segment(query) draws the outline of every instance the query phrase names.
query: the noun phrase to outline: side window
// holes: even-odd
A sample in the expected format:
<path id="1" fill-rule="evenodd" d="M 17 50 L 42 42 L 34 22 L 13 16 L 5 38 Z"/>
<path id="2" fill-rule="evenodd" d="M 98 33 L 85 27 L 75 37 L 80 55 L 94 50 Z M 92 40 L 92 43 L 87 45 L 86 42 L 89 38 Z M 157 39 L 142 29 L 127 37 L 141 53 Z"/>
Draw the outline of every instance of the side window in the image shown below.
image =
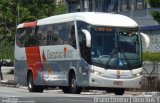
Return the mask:
<path id="1" fill-rule="evenodd" d="M 59 45 L 63 44 L 67 44 L 73 46 L 74 48 L 78 48 L 76 46 L 76 38 L 75 33 L 74 22 L 65 22 L 67 23 L 63 23 L 56 25 L 58 27 L 54 30 L 59 30 L 57 31 L 58 35 L 58 43 Z"/>
<path id="2" fill-rule="evenodd" d="M 65 24 L 61 23 L 59 24 L 55 24 L 55 29 L 54 36 L 54 40 L 58 46 L 59 45 L 60 45 L 64 44 L 64 40 L 63 35 L 65 35 L 66 34 L 65 29 Z"/>
<path id="3" fill-rule="evenodd" d="M 42 25 L 38 27 L 38 30 L 37 34 L 39 38 L 38 39 L 39 45 L 43 46 L 48 45 L 60 45 L 67 44 L 73 46 L 74 48 L 78 48 L 76 46 L 75 29 L 73 25 L 75 24 L 72 22 L 67 22 L 65 23 L 54 24 L 46 25 Z"/>
<path id="4" fill-rule="evenodd" d="M 88 26 L 87 28 L 88 24 L 80 21 L 77 22 L 78 28 L 77 27 L 78 31 L 78 35 L 79 41 L 80 52 L 83 59 L 87 61 L 85 62 L 91 63 L 91 51 L 90 47 L 87 47 L 86 44 L 86 39 L 85 35 L 82 31 L 82 29 L 84 29 L 88 30 Z"/>
<path id="5" fill-rule="evenodd" d="M 75 33 L 75 29 L 73 25 L 70 31 L 69 38 L 69 44 L 75 48 L 77 48 L 76 45 L 76 40 Z"/>
<path id="6" fill-rule="evenodd" d="M 75 48 L 77 48 L 76 43 L 76 38 L 75 33 L 74 22 L 65 22 L 67 23 L 55 24 L 55 30 L 56 30 L 54 35 L 54 39 L 57 39 L 58 43 L 57 41 L 57 45 L 66 44 L 73 46 Z"/>
<path id="7" fill-rule="evenodd" d="M 22 47 L 27 47 L 34 46 L 38 45 L 38 36 L 37 38 L 35 27 L 32 27 L 28 28 L 21 28 L 17 30 L 16 41 L 17 46 Z"/>
<path id="8" fill-rule="evenodd" d="M 37 42 L 38 38 L 37 40 L 37 34 L 35 32 L 35 27 L 31 27 L 33 28 L 26 28 L 26 32 L 24 44 L 25 47 L 36 46 L 38 41 Z"/>
<path id="9" fill-rule="evenodd" d="M 62 45 L 63 43 L 63 38 L 61 38 L 61 32 L 63 32 L 63 25 L 61 24 L 53 24 L 49 26 L 53 27 L 51 28 L 53 29 L 49 32 L 48 33 L 48 37 L 51 42 L 50 41 L 50 45 Z M 63 33 L 63 35 L 64 35 L 64 34 Z"/>
<path id="10" fill-rule="evenodd" d="M 26 32 L 24 28 L 21 28 L 17 30 L 16 41 L 16 45 L 20 47 L 24 47 L 25 36 Z"/>
<path id="11" fill-rule="evenodd" d="M 60 44 L 64 43 L 62 44 L 68 44 L 68 36 L 70 31 L 69 27 L 69 23 L 63 23 L 62 25 L 61 23 L 61 27 L 60 25 L 58 30 L 59 34 Z"/>
<path id="12" fill-rule="evenodd" d="M 51 45 L 55 45 L 56 43 L 55 44 L 56 39 L 55 41 L 54 29 L 54 25 L 41 25 L 43 26 L 39 26 L 39 28 L 37 34 L 39 38 L 38 41 L 39 41 L 39 45 L 42 46 Z"/>
<path id="13" fill-rule="evenodd" d="M 38 29 L 37 34 L 39 38 L 38 40 L 39 44 L 39 45 L 44 46 L 47 44 L 47 35 L 45 31 L 45 26 L 39 26 Z"/>
<path id="14" fill-rule="evenodd" d="M 48 31 L 50 30 L 46 31 L 47 33 L 47 45 L 51 45 L 52 43 L 52 31 Z"/>

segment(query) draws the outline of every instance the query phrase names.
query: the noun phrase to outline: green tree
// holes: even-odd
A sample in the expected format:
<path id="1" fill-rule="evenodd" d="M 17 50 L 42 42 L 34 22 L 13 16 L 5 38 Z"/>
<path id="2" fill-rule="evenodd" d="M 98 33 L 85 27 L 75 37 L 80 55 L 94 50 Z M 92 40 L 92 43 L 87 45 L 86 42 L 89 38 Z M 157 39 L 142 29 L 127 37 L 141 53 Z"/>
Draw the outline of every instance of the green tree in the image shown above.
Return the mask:
<path id="1" fill-rule="evenodd" d="M 57 3 L 57 5 L 55 9 L 55 12 L 53 13 L 57 14 L 55 15 L 62 14 L 66 13 L 66 5 L 65 0 L 59 0 Z"/>
<path id="2" fill-rule="evenodd" d="M 159 7 L 160 9 L 160 0 L 147 0 L 149 3 L 151 7 L 156 8 L 157 8 L 157 10 L 153 11 L 151 14 L 155 21 L 156 20 L 160 25 L 160 10 L 158 10 Z"/>
<path id="3" fill-rule="evenodd" d="M 65 4 L 64 0 L 60 0 L 57 4 L 56 1 L 57 0 L 0 0 L 0 59 L 3 58 L 7 58 L 11 56 L 12 55 L 13 57 L 14 38 L 16 32 L 16 28 L 18 24 L 25 22 L 29 22 L 44 18 L 50 16 L 58 14 L 61 14 L 66 12 L 65 8 Z M 5 53 L 11 51 L 13 51 L 9 54 L 12 54 L 10 55 L 5 55 Z"/>
<path id="4" fill-rule="evenodd" d="M 16 15 L 12 15 L 16 13 L 16 2 L 13 0 L 0 0 L 0 59 L 6 58 L 7 60 L 9 55 L 10 56 L 12 55 L 10 54 L 12 53 L 5 55 L 9 50 L 10 52 L 12 47 L 13 49 L 13 42 L 14 44 L 13 40 L 16 27 Z"/>

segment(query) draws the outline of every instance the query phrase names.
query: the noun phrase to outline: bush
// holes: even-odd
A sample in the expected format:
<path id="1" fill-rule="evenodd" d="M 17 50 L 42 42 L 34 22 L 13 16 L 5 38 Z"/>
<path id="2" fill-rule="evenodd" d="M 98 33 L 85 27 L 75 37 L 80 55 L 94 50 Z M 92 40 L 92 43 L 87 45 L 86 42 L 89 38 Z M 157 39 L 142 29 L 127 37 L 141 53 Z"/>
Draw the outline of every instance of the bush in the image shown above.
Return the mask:
<path id="1" fill-rule="evenodd" d="M 144 52 L 143 55 L 143 61 L 160 61 L 160 52 L 155 53 L 151 53 L 147 51 L 148 52 Z"/>

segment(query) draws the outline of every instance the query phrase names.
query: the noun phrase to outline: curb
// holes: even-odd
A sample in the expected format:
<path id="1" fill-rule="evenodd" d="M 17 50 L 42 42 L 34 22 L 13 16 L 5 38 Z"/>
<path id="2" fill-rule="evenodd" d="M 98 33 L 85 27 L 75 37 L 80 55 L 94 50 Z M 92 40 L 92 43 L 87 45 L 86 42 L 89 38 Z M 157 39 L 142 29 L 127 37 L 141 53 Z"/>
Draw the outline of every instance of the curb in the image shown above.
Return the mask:
<path id="1" fill-rule="evenodd" d="M 18 84 L 13 80 L 0 80 L 0 86 L 1 84 L 4 85 L 11 85 L 16 86 Z"/>

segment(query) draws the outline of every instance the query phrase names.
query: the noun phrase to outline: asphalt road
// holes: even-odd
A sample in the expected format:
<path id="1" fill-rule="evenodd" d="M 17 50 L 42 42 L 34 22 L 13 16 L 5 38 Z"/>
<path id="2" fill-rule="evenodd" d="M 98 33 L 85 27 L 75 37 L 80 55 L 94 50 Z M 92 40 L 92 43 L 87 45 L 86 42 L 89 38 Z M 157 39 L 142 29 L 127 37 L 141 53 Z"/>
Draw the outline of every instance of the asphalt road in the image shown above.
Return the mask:
<path id="1" fill-rule="evenodd" d="M 80 94 L 65 94 L 60 90 L 46 90 L 42 93 L 29 93 L 27 88 L 26 87 L 22 87 L 18 88 L 12 87 L 0 86 L 0 103 L 102 103 L 99 98 L 112 98 L 114 97 L 125 98 L 133 96 L 137 96 L 137 97 L 142 95 L 142 93 L 126 92 L 125 93 L 123 96 L 117 96 L 111 93 L 107 93 L 104 91 L 97 91 L 83 92 Z M 114 102 L 117 103 L 122 103 L 120 102 Z M 104 103 L 107 103 L 105 100 Z M 124 102 L 125 101 L 121 102 L 124 103 Z M 8 102 L 9 101 L 11 102 Z"/>

